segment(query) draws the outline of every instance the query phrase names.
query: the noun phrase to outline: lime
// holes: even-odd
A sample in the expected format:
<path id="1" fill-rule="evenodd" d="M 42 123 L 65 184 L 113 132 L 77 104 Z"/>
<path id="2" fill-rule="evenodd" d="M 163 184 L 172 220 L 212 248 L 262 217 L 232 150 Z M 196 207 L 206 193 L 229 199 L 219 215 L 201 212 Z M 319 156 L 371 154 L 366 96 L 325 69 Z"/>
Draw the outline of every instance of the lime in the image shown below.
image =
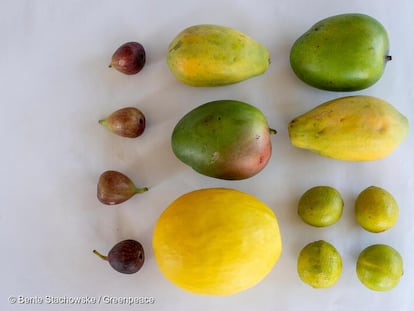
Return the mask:
<path id="1" fill-rule="evenodd" d="M 181 288 L 196 294 L 223 295 L 228 295 L 236 293 L 251 287 L 259 282 L 269 273 L 281 254 L 282 244 L 278 223 L 273 211 L 262 202 L 253 196 L 233 189 L 215 188 L 208 188 L 194 191 L 183 195 L 170 204 L 162 213 L 156 223 L 152 240 L 155 259 L 160 270 L 172 283 Z"/>
<path id="2" fill-rule="evenodd" d="M 368 247 L 361 252 L 358 258 L 356 266 L 356 272 L 359 279 L 367 288 L 378 291 L 386 291 L 395 287 L 399 282 L 400 278 L 403 274 L 403 261 L 401 255 L 395 249 L 390 246 L 382 244 L 377 244 Z"/>
<path id="3" fill-rule="evenodd" d="M 336 283 L 340 276 L 342 271 L 342 260 L 340 254 L 333 245 L 323 240 L 319 240 L 308 244 L 301 251 L 298 258 L 297 269 L 299 276 L 304 282 L 315 288 L 326 288 L 330 287 Z"/>
<path id="4" fill-rule="evenodd" d="M 393 196 L 386 190 L 375 186 L 371 186 L 362 191 L 358 196 L 355 203 L 355 213 L 356 219 L 360 226 L 366 230 L 375 233 L 382 232 L 389 229 L 394 226 L 397 221 L 399 212 L 397 203 Z"/>
<path id="5" fill-rule="evenodd" d="M 340 193 L 334 188 L 327 186 L 317 186 L 306 191 L 301 197 L 298 204 L 298 214 L 304 222 L 310 225 L 318 227 L 324 227 L 329 226 L 338 221 L 342 214 L 344 204 Z"/>

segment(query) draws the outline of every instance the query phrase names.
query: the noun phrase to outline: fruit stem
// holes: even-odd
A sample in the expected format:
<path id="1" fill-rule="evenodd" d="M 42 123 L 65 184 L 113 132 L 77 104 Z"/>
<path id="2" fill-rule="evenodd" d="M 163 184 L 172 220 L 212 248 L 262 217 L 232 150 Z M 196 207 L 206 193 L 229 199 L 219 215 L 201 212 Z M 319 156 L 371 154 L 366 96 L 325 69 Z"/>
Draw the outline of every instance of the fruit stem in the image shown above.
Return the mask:
<path id="1" fill-rule="evenodd" d="M 112 68 L 112 64 L 111 62 L 108 66 L 108 68 Z"/>
<path id="2" fill-rule="evenodd" d="M 390 55 L 386 55 L 385 58 L 386 61 L 391 61 L 392 60 L 392 56 Z"/>
<path id="3" fill-rule="evenodd" d="M 269 128 L 269 132 L 272 136 L 273 135 L 277 134 L 277 131 L 275 129 Z"/>
<path id="4" fill-rule="evenodd" d="M 149 188 L 145 187 L 141 188 L 135 188 L 135 193 L 141 193 L 145 192 L 149 190 Z"/>
<path id="5" fill-rule="evenodd" d="M 107 256 L 100 254 L 97 250 L 93 250 L 93 253 L 99 257 L 104 260 L 107 260 Z"/>
<path id="6" fill-rule="evenodd" d="M 97 122 L 100 124 L 104 126 L 108 125 L 107 124 L 107 123 L 106 119 L 101 119 Z"/>

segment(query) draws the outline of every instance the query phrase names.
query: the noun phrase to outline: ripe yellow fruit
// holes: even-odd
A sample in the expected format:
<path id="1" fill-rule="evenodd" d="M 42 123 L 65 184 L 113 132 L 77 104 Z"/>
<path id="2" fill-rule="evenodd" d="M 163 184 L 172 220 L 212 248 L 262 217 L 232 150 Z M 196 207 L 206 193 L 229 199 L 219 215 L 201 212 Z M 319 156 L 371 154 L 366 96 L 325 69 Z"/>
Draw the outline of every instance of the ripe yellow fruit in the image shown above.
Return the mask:
<path id="1" fill-rule="evenodd" d="M 371 186 L 362 191 L 358 196 L 355 203 L 355 215 L 358 223 L 366 230 L 375 233 L 383 232 L 394 226 L 398 219 L 399 211 L 398 205 L 394 197 L 386 190 L 375 186 Z"/>
<path id="2" fill-rule="evenodd" d="M 290 122 L 288 129 L 291 142 L 294 146 L 312 151 L 320 155 L 334 159 L 350 161 L 371 161 L 386 157 L 398 147 L 407 137 L 409 130 L 409 124 L 408 119 L 389 103 L 379 98 L 361 95 L 343 97 L 328 101 L 297 117 Z"/>
<path id="3" fill-rule="evenodd" d="M 357 275 L 362 284 L 371 290 L 382 291 L 388 291 L 398 285 L 400 279 L 403 274 L 403 261 L 401 255 L 395 249 L 390 246 L 382 244 L 375 244 L 377 245 L 372 245 L 364 249 L 360 254 L 357 261 L 356 269 Z"/>
<path id="4" fill-rule="evenodd" d="M 221 86 L 236 83 L 262 74 L 268 69 L 270 62 L 270 55 L 267 48 L 247 35 L 235 29 L 220 25 L 203 24 L 191 26 L 185 29 L 176 36 L 169 45 L 167 56 L 167 63 L 171 71 L 177 79 L 186 84 L 193 86 Z"/>
<path id="5" fill-rule="evenodd" d="M 253 196 L 236 190 L 223 188 L 209 188 L 194 191 L 183 195 L 170 204 L 160 216 L 155 226 L 152 243 L 156 261 L 161 272 L 175 285 L 185 290 L 198 294 L 221 295 L 230 295 L 252 287 L 262 280 L 270 271 L 280 256 L 282 248 L 282 243 L 277 219 L 271 209 L 262 202 Z"/>
<path id="6" fill-rule="evenodd" d="M 301 251 L 298 258 L 297 267 L 298 274 L 302 281 L 315 288 L 327 288 L 333 286 L 338 280 L 342 271 L 342 259 L 339 253 L 333 245 L 323 240 L 319 240 L 308 244 Z"/>

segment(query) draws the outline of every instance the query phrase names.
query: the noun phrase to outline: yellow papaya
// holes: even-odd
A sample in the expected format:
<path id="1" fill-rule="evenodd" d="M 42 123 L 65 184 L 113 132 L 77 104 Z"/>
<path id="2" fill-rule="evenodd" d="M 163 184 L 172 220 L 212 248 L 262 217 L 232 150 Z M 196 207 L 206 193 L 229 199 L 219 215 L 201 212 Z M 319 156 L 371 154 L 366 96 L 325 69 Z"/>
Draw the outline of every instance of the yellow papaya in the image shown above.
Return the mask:
<path id="1" fill-rule="evenodd" d="M 357 95 L 339 98 L 324 103 L 302 115 L 295 118 L 289 123 L 288 130 L 291 143 L 297 147 L 307 149 L 323 156 L 340 160 L 353 161 L 368 161 L 383 158 L 390 154 L 407 137 L 409 130 L 409 124 L 407 118 L 386 101 L 372 96 Z"/>
<path id="2" fill-rule="evenodd" d="M 270 55 L 267 48 L 247 35 L 235 29 L 226 26 L 202 24 L 189 27 L 185 29 L 176 36 L 169 45 L 167 56 L 167 63 L 171 71 L 178 80 L 186 84 L 193 86 L 219 86 L 233 84 L 264 73 L 267 69 L 270 63 Z"/>

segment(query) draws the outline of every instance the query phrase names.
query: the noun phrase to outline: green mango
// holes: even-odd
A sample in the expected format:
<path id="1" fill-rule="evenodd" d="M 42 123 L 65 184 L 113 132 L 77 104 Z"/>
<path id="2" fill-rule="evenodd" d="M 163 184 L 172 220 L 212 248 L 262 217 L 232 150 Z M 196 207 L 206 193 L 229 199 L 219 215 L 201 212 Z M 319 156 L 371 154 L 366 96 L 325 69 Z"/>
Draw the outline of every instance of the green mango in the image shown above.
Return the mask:
<path id="1" fill-rule="evenodd" d="M 224 26 L 203 24 L 204 25 L 196 25 L 185 29 L 176 36 L 169 45 L 167 56 L 167 63 L 171 71 L 178 80 L 186 84 L 193 86 L 221 86 L 236 83 L 264 73 L 268 69 L 270 62 L 270 54 L 266 47 L 256 41 L 247 35 L 235 29 Z"/>
<path id="2" fill-rule="evenodd" d="M 294 43 L 290 52 L 290 63 L 293 70 L 299 79 L 312 86 L 321 89 L 333 91 L 354 91 L 364 89 L 372 85 L 380 79 L 383 74 L 385 65 L 392 57 L 388 55 L 389 43 L 387 31 L 375 18 L 362 14 L 341 14 L 324 19 L 315 24 Z"/>
<path id="3" fill-rule="evenodd" d="M 171 141 L 172 149 L 177 158 L 201 174 L 212 177 L 229 180 L 238 180 L 248 178 L 256 174 L 264 168 L 268 162 L 271 155 L 271 148 L 270 134 L 277 132 L 268 127 L 264 114 L 254 106 L 243 102 L 232 100 L 219 100 L 206 103 L 194 109 L 181 118 L 173 130 Z"/>

